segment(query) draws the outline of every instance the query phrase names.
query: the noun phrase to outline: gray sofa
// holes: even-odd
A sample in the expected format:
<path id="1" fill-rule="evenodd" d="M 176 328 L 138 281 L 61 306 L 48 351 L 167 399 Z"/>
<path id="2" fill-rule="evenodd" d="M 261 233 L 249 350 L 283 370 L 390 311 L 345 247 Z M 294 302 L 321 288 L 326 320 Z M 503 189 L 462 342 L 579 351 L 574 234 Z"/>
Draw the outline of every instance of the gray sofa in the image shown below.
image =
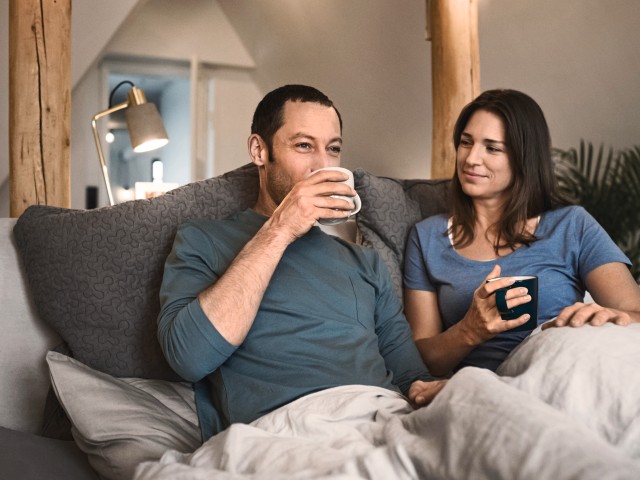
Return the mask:
<path id="1" fill-rule="evenodd" d="M 174 374 L 163 359 L 155 334 L 155 320 L 159 309 L 158 294 L 164 260 L 170 249 L 178 224 L 195 217 L 220 218 L 251 206 L 257 197 L 257 169 L 248 164 L 222 176 L 190 184 L 160 197 L 89 211 L 72 210 L 33 205 L 18 219 L 0 219 L 0 290 L 1 306 L 0 366 L 0 478 L 127 478 L 138 461 L 157 458 L 166 447 L 188 451 L 198 444 L 188 386 Z M 357 241 L 379 251 L 390 269 L 399 296 L 403 250 L 408 230 L 418 220 L 446 210 L 448 182 L 441 180 L 402 180 L 379 177 L 358 169 L 353 176 L 363 205 L 357 219 Z M 356 231 L 349 222 L 332 233 L 355 238 Z M 166 420 L 164 436 L 144 434 Z M 140 425 L 125 415 L 136 410 Z M 46 353 L 54 349 L 61 353 Z"/>

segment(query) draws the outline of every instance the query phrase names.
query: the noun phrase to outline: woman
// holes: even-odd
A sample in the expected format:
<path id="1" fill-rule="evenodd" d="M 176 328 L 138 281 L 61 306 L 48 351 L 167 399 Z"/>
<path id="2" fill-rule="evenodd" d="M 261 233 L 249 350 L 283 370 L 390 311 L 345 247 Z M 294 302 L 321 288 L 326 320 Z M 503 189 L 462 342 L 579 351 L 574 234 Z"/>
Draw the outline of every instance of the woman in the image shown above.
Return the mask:
<path id="1" fill-rule="evenodd" d="M 452 184 L 452 216 L 440 215 L 421 220 L 411 231 L 405 254 L 405 310 L 423 359 L 433 375 L 444 376 L 463 366 L 471 365 L 495 369 L 530 332 L 509 332 L 529 319 L 526 314 L 515 320 L 503 321 L 496 308 L 494 291 L 512 283 L 514 275 L 537 275 L 539 279 L 538 325 L 557 317 L 549 326 L 601 325 L 609 321 L 623 326 L 640 320 L 640 290 L 626 267 L 630 262 L 593 218 L 581 207 L 568 205 L 556 191 L 549 130 L 542 110 L 529 96 L 515 90 L 492 90 L 483 93 L 463 109 L 455 125 L 454 142 L 458 154 Z M 507 295 L 509 309 L 531 300 L 525 288 L 513 288 Z M 585 290 L 589 291 L 596 303 L 583 305 Z M 487 283 L 488 279 L 503 276 L 500 280 Z"/>

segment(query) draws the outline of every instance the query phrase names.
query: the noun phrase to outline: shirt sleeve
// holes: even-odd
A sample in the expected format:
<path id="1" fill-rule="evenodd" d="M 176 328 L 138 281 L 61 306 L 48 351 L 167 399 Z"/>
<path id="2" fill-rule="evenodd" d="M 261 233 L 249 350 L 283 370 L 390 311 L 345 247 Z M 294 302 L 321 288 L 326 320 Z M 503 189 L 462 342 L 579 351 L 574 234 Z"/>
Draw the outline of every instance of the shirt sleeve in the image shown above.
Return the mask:
<path id="1" fill-rule="evenodd" d="M 375 310 L 376 332 L 378 339 L 380 352 L 384 359 L 388 370 L 393 373 L 393 382 L 406 396 L 412 383 L 416 380 L 430 381 L 434 379 L 425 366 L 415 345 L 409 325 L 403 313 L 401 304 L 393 288 L 389 272 L 386 266 L 380 257 L 376 254 L 376 268 L 379 280 L 379 288 Z"/>
<path id="2" fill-rule="evenodd" d="M 598 267 L 608 263 L 619 262 L 629 266 L 632 264 L 627 257 L 613 241 L 609 235 L 597 221 L 582 207 L 574 207 L 574 214 L 576 218 L 577 226 L 576 230 L 580 247 L 578 262 L 579 274 L 583 282 L 588 274 Z"/>
<path id="3" fill-rule="evenodd" d="M 418 230 L 421 226 L 420 223 L 412 227 L 409 234 L 405 251 L 403 282 L 405 288 L 428 291 L 435 291 L 436 289 L 430 280 L 425 262 L 426 257 L 421 240 Z"/>
<path id="4" fill-rule="evenodd" d="M 169 365 L 185 380 L 196 382 L 215 370 L 236 350 L 215 328 L 203 311 L 197 298 L 198 294 L 217 281 L 216 256 L 210 240 L 196 225 L 187 223 L 179 228 L 171 252 L 166 261 L 160 293 L 161 310 L 158 319 L 158 339 Z"/>

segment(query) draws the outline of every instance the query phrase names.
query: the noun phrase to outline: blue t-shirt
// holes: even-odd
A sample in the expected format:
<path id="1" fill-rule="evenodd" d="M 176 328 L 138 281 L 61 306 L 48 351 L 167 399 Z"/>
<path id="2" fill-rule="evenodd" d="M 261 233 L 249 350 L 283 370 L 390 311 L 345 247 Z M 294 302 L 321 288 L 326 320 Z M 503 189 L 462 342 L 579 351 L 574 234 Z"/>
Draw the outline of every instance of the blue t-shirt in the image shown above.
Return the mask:
<path id="1" fill-rule="evenodd" d="M 268 219 L 251 209 L 225 220 L 204 220 L 186 223 L 179 228 L 172 251 L 167 260 L 160 294 L 162 306 L 158 321 L 158 336 L 165 355 L 172 368 L 185 379 L 196 382 L 196 400 L 203 438 L 207 438 L 234 422 L 249 423 L 264 414 L 309 393 L 336 386 L 352 384 L 374 385 L 406 393 L 414 379 L 431 380 L 412 339 L 412 335 L 384 263 L 376 253 L 328 235 L 316 227 L 288 246 L 272 277 L 250 331 L 241 345 L 236 347 L 226 341 L 207 318 L 196 296 L 219 279 L 239 252 Z"/>
<path id="2" fill-rule="evenodd" d="M 497 263 L 501 266 L 501 276 L 534 275 L 539 277 L 538 296 L 538 325 L 557 316 L 563 308 L 583 299 L 586 291 L 585 280 L 589 272 L 606 263 L 619 262 L 629 265 L 629 261 L 604 230 L 582 207 L 572 206 L 549 211 L 542 215 L 535 234 L 539 240 L 528 246 L 523 246 L 509 254 L 492 261 L 477 261 L 466 258 L 455 251 L 447 234 L 448 218 L 445 214 L 430 217 L 416 224 L 410 233 L 405 253 L 404 288 L 437 292 L 441 320 L 445 330 L 461 320 L 470 306 L 474 292 Z M 477 347 L 461 362 L 458 368 L 468 365 L 496 369 L 511 351 L 527 336 L 529 332 L 505 332 Z"/>

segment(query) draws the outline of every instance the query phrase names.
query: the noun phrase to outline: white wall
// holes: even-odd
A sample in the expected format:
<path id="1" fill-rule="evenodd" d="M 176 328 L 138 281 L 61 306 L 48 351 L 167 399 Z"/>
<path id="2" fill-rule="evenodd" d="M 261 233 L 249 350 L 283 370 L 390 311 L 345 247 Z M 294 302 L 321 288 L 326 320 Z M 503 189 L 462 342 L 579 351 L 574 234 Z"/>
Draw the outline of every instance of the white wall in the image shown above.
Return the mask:
<path id="1" fill-rule="evenodd" d="M 215 109 L 213 113 L 216 142 L 214 149 L 214 174 L 220 174 L 229 171 L 250 161 L 247 144 L 253 113 L 257 104 L 263 95 L 254 82 L 250 71 L 239 69 L 218 68 L 212 73 L 215 84 Z"/>
<path id="2" fill-rule="evenodd" d="M 271 0 L 264 2 L 217 0 L 245 42 L 256 62 L 255 79 L 263 92 L 284 83 L 305 82 L 317 86 L 336 102 L 345 119 L 344 163 L 349 167 L 362 166 L 378 174 L 405 177 L 428 177 L 430 170 L 431 144 L 431 91 L 430 44 L 424 41 L 425 1 L 419 0 Z M 621 148 L 640 143 L 640 123 L 637 119 L 640 108 L 640 63 L 636 59 L 640 46 L 636 25 L 640 15 L 640 0 L 479 0 L 480 74 L 482 89 L 505 87 L 520 89 L 532 95 L 543 107 L 548 117 L 555 145 L 564 148 L 576 146 L 581 137 Z"/>
<path id="3" fill-rule="evenodd" d="M 263 2 L 217 0 L 245 42 L 256 63 L 255 81 L 264 93 L 285 83 L 305 83 L 319 88 L 335 102 L 344 120 L 343 165 L 349 168 L 363 167 L 377 174 L 405 177 L 428 177 L 431 139 L 430 64 L 430 46 L 425 40 L 425 1 L 418 0 L 277 0 Z"/>
<path id="4" fill-rule="evenodd" d="M 108 199 L 99 162 L 90 122 L 93 116 L 98 112 L 106 108 L 108 92 L 103 94 L 105 99 L 103 102 L 102 72 L 94 67 L 85 74 L 73 90 L 71 105 L 71 155 L 70 173 L 71 179 L 71 208 L 85 208 L 85 190 L 87 185 L 98 186 L 98 193 L 99 205 L 108 205 Z M 107 157 L 107 150 L 103 152 Z"/>
<path id="5" fill-rule="evenodd" d="M 640 16 L 640 2 L 636 0 L 546 0 L 524 1 L 502 0 L 481 0 L 480 17 L 481 83 L 483 88 L 508 87 L 520 89 L 530 94 L 541 104 L 549 122 L 555 146 L 562 148 L 578 146 L 581 138 L 619 148 L 625 148 L 640 143 L 640 64 L 638 57 L 640 42 L 637 27 Z"/>

